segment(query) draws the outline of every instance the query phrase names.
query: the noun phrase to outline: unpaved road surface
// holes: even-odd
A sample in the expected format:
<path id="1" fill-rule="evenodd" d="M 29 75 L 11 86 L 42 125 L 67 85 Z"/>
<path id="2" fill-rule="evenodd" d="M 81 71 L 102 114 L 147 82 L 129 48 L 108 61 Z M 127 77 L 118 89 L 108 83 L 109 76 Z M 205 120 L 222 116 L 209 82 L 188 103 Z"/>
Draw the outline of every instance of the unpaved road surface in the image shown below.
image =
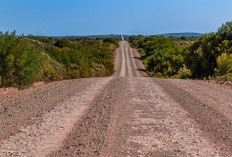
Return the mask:
<path id="1" fill-rule="evenodd" d="M 41 157 L 45 156 L 56 157 L 93 157 L 97 156 L 106 157 L 167 157 L 178 156 L 176 157 L 200 156 L 205 157 L 232 156 L 232 93 L 231 89 L 221 87 L 217 84 L 207 83 L 202 81 L 184 80 L 172 80 L 156 79 L 148 77 L 144 71 L 144 67 L 136 50 L 132 49 L 126 41 L 122 41 L 119 48 L 116 52 L 115 69 L 115 73 L 112 77 L 81 79 L 56 82 L 4 95 L 0 95 L 0 157 L 14 156 L 31 157 Z"/>

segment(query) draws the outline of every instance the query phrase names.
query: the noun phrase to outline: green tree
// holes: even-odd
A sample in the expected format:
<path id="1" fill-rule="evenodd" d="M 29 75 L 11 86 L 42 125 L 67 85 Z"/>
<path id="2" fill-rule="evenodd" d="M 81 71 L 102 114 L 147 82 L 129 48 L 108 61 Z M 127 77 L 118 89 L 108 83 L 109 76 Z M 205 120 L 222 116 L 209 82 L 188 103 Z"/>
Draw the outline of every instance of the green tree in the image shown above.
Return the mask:
<path id="1" fill-rule="evenodd" d="M 184 63 L 184 54 L 183 52 L 184 46 L 180 46 L 176 44 L 175 45 L 174 39 L 172 39 L 164 37 L 154 36 L 150 36 L 152 37 L 134 37 L 130 38 L 130 43 L 134 46 L 139 49 L 141 54 L 142 54 L 142 58 L 145 64 L 146 70 L 151 74 L 157 76 L 163 76 L 167 77 L 175 75 L 182 66 Z"/>
<path id="2" fill-rule="evenodd" d="M 224 23 L 226 24 L 222 24 L 222 25 L 218 30 L 217 34 L 223 38 L 228 39 L 232 39 L 232 21 L 228 22 Z"/>
<path id="3" fill-rule="evenodd" d="M 2 86 L 21 85 L 27 85 L 32 83 L 35 81 L 39 80 L 41 77 L 41 67 L 40 69 L 41 61 L 40 54 L 32 44 L 27 40 L 21 37 L 17 37 L 15 33 L 15 32 L 10 33 L 6 32 L 5 34 L 0 33 L 0 70 L 1 82 Z"/>
<path id="4" fill-rule="evenodd" d="M 218 57 L 219 53 L 217 50 L 217 48 L 219 44 L 217 35 L 213 33 L 211 33 L 203 36 L 188 49 L 187 54 L 185 61 L 186 65 L 189 67 L 192 72 L 193 77 L 197 78 L 201 78 L 208 77 L 213 75 L 215 71 L 213 70 L 217 67 L 216 58 Z"/>

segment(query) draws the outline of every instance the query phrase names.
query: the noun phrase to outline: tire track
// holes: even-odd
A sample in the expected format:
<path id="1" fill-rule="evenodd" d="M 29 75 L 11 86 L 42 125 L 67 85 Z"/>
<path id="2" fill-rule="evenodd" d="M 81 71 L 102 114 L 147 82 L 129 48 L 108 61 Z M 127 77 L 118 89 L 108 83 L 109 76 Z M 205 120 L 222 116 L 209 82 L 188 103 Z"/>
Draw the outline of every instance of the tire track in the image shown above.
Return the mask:
<path id="1" fill-rule="evenodd" d="M 119 53 L 121 57 L 121 61 L 120 72 L 119 77 L 129 77 L 129 78 L 141 76 L 138 71 L 135 60 L 133 52 L 128 42 L 123 40 L 120 43 L 120 49 Z"/>
<path id="2" fill-rule="evenodd" d="M 86 114 L 82 117 L 81 121 L 77 122 L 73 131 L 63 143 L 63 147 L 60 148 L 60 150 L 52 153 L 48 156 L 57 157 L 62 157 L 66 156 L 73 157 L 90 157 L 99 156 L 104 146 L 105 140 L 108 136 L 107 131 L 109 129 L 110 121 L 115 110 L 115 107 L 117 107 L 117 102 L 124 97 L 124 92 L 127 88 L 128 82 L 123 78 L 115 78 L 110 82 L 109 82 L 103 91 L 99 95 L 95 100 Z"/>
<path id="3" fill-rule="evenodd" d="M 155 79 L 154 82 L 159 84 L 164 90 L 167 93 L 174 99 L 187 111 L 188 111 L 190 117 L 196 121 L 200 126 L 203 131 L 205 136 L 219 147 L 220 147 L 221 156 L 231 156 L 232 152 L 232 124 L 231 119 L 228 118 L 222 113 L 218 110 L 211 106 L 211 103 L 208 103 L 208 101 L 204 101 L 204 99 L 199 99 L 184 90 L 185 87 L 179 87 L 167 80 L 159 79 Z M 196 87 L 192 86 L 193 90 Z M 221 104 L 216 104 L 219 105 Z"/>
<path id="4" fill-rule="evenodd" d="M 77 80 L 70 80 L 54 82 L 37 87 L 19 91 L 15 93 L 7 95 L 0 96 L 0 106 L 4 105 L 5 109 L 0 111 L 0 140 L 8 138 L 20 132 L 20 129 L 30 125 L 34 124 L 39 117 L 45 113 L 50 112 L 53 108 L 55 106 L 59 103 L 81 91 L 97 80 L 98 79 L 79 79 Z"/>
<path id="5" fill-rule="evenodd" d="M 127 64 L 126 63 L 127 67 L 126 66 L 127 70 L 127 74 L 126 77 L 132 78 L 131 77 L 133 76 L 132 73 L 131 58 L 129 56 L 128 46 L 127 42 L 124 42 L 124 49 L 126 62 Z"/>
<path id="6" fill-rule="evenodd" d="M 129 56 L 132 63 L 132 68 L 133 66 L 132 70 L 133 68 L 133 73 L 134 75 L 132 76 L 136 77 L 140 77 L 142 76 L 138 73 L 138 69 L 137 66 L 135 62 L 135 56 L 134 56 L 132 48 L 128 45 L 129 52 Z"/>
<path id="7" fill-rule="evenodd" d="M 164 92 L 162 88 L 150 78 L 139 77 L 137 78 L 126 78 L 129 83 L 125 92 L 125 95 L 115 107 L 108 131 L 104 146 L 99 156 L 104 157 L 109 156 L 113 157 L 132 156 L 139 156 L 166 157 L 173 156 L 184 157 L 199 156 L 203 157 L 208 156 L 223 156 L 226 154 L 220 150 L 221 146 L 217 146 L 202 134 L 202 130 L 196 122 L 188 116 L 188 112 L 181 107 L 178 102 L 177 102 Z"/>
<path id="8" fill-rule="evenodd" d="M 178 156 L 182 157 L 191 156 L 231 156 L 232 152 L 232 141 L 231 94 L 224 90 L 216 87 L 211 88 L 204 84 L 188 81 L 156 79 L 141 77 L 146 75 L 141 61 L 139 61 L 139 55 L 122 37 L 119 48 L 117 51 L 116 58 L 122 61 L 116 61 L 116 72 L 113 77 L 89 79 L 83 79 L 61 83 L 57 85 L 47 87 L 38 98 L 38 99 L 30 98 L 31 95 L 36 95 L 37 92 L 27 95 L 26 104 L 25 108 L 21 109 L 13 105 L 18 103 L 12 101 L 12 108 L 16 108 L 18 115 L 28 112 L 34 113 L 26 115 L 31 123 L 25 123 L 26 126 L 17 131 L 10 137 L 9 133 L 5 139 L 2 139 L 0 147 L 0 156 L 42 156 L 62 157 L 65 156 L 74 157 L 79 156 L 83 157 L 108 156 L 120 157 L 125 156 L 151 156 L 155 157 L 166 156 Z M 9 116 L 7 111 L 1 116 L 6 120 L 7 116 L 12 117 L 7 121 L 3 123 L 1 118 L 1 127 L 15 128 L 21 125 L 21 120 L 17 121 L 17 117 Z M 39 109 L 39 117 L 32 121 L 33 116 Z M 16 126 L 7 126 L 13 122 L 19 122 L 20 124 Z M 29 100 L 32 108 L 27 109 Z M 5 134 L 7 129 L 0 128 Z M 43 101 L 38 103 L 39 99 Z M 36 101 L 36 105 L 32 104 Z"/>
<path id="9" fill-rule="evenodd" d="M 121 54 L 121 65 L 119 77 L 125 77 L 126 75 L 126 62 L 125 58 L 124 45 L 124 41 L 123 41 L 121 42 L 120 43 L 120 49 L 119 53 Z"/>
<path id="10" fill-rule="evenodd" d="M 62 143 L 73 127 L 73 126 L 80 118 L 85 112 L 84 112 L 89 106 L 95 97 L 112 78 L 108 77 L 109 78 L 102 78 L 96 81 L 83 91 L 78 93 L 74 96 L 68 99 L 54 107 L 52 111 L 43 115 L 36 123 L 21 130 L 21 132 L 9 138 L 2 141 L 1 142 L 0 156 L 5 156 L 3 157 L 12 156 L 28 156 L 38 157 L 47 156 L 51 152 L 62 146 Z"/>

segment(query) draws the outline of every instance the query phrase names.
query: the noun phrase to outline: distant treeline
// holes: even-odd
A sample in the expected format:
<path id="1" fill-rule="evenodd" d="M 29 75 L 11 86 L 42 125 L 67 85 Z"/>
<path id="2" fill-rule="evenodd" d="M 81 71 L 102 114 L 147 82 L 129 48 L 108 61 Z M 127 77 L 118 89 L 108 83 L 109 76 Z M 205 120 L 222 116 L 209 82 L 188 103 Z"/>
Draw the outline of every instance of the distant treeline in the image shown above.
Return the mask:
<path id="1" fill-rule="evenodd" d="M 85 40 L 90 39 L 95 40 L 99 40 L 110 39 L 108 38 L 112 39 L 121 40 L 121 35 L 116 35 L 113 34 L 109 35 L 94 35 L 78 36 L 39 36 L 29 35 L 27 36 L 31 38 L 50 39 L 55 39 L 59 40 L 57 39 L 73 40 Z"/>
<path id="2" fill-rule="evenodd" d="M 172 33 L 160 34 L 160 36 L 169 37 L 174 37 L 178 38 L 182 37 L 193 38 L 198 38 L 202 36 L 203 34 L 198 33 L 194 33 L 188 32 L 190 33 Z"/>
<path id="3" fill-rule="evenodd" d="M 109 76 L 114 72 L 113 57 L 113 52 L 118 46 L 118 40 L 107 38 L 103 40 L 84 39 L 74 40 L 47 38 L 16 36 L 15 31 L 11 33 L 7 32 L 5 33 L 0 33 L 0 87 L 6 87 L 13 86 L 24 87 L 39 81 L 50 81 L 66 79 L 73 79 L 83 77 L 94 77 Z"/>
<path id="4" fill-rule="evenodd" d="M 232 22 L 227 22 L 220 27 L 216 33 L 212 33 L 206 34 L 199 38 L 194 41 L 188 39 L 184 37 L 179 38 L 173 38 L 157 36 L 146 37 L 140 36 L 130 38 L 131 45 L 139 49 L 142 55 L 142 58 L 145 64 L 147 70 L 151 75 L 161 77 L 195 78 L 200 79 L 207 78 L 216 78 L 222 80 L 232 80 Z"/>

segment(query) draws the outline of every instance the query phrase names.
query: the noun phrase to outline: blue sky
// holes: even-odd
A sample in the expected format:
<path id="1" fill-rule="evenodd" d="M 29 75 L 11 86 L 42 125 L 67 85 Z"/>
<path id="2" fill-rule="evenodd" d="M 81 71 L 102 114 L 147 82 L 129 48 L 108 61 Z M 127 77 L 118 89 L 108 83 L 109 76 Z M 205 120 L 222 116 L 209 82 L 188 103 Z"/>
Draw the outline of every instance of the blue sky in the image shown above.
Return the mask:
<path id="1" fill-rule="evenodd" d="M 82 35 L 105 34 L 144 34 L 144 35 L 165 33 L 186 32 L 196 32 L 203 33 L 217 31 L 218 27 L 227 21 L 232 21 L 232 0 L 150 0 L 0 0 L 0 31 L 9 31 L 16 30 L 18 34 L 51 35 Z"/>

